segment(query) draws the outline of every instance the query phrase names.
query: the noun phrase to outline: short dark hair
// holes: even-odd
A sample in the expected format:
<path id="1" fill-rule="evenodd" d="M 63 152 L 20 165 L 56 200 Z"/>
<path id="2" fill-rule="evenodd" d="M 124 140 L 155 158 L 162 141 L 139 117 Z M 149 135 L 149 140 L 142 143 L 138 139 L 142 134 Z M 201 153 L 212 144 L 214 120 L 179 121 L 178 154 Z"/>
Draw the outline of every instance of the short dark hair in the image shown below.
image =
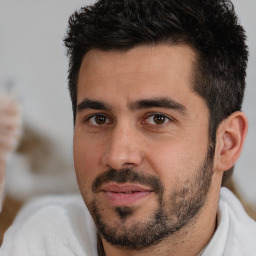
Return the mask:
<path id="1" fill-rule="evenodd" d="M 173 45 L 181 44 L 190 46 L 195 52 L 197 56 L 194 73 L 193 90 L 205 100 L 210 112 L 209 123 L 210 141 L 215 144 L 217 127 L 220 123 L 232 113 L 241 109 L 244 94 L 246 70 L 248 55 L 245 32 L 243 28 L 239 23 L 232 4 L 230 0 L 115 0 L 100 0 L 93 5 L 81 8 L 70 17 L 68 30 L 64 41 L 67 48 L 67 54 L 69 58 L 69 86 L 75 122 L 77 99 L 77 83 L 79 70 L 84 56 L 89 50 L 96 49 L 106 51 L 117 50 L 124 51 L 140 45 L 161 44 L 161 43 Z"/>

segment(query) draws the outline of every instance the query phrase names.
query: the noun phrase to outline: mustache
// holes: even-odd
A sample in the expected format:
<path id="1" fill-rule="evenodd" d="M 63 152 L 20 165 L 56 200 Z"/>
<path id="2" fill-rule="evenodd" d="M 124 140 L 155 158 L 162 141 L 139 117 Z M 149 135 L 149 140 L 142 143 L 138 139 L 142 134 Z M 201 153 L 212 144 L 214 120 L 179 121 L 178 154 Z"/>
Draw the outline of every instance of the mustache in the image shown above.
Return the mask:
<path id="1" fill-rule="evenodd" d="M 160 180 L 156 177 L 152 175 L 146 175 L 140 172 L 135 170 L 136 169 L 129 168 L 118 170 L 112 169 L 112 168 L 103 173 L 96 177 L 92 185 L 92 192 L 97 193 L 102 185 L 111 182 L 115 182 L 120 184 L 129 182 L 143 185 L 148 186 L 156 193 L 160 193 L 159 194 L 163 193 L 163 186 Z"/>

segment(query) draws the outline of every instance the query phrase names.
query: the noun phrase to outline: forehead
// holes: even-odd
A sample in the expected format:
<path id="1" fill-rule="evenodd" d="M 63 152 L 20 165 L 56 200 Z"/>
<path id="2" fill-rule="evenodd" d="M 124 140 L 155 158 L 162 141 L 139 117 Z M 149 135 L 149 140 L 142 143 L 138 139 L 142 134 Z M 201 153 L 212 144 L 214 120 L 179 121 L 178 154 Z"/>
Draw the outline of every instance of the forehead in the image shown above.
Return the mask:
<path id="1" fill-rule="evenodd" d="M 79 71 L 78 86 L 78 102 L 88 95 L 99 98 L 105 97 L 111 93 L 117 96 L 121 93 L 126 96 L 127 100 L 135 97 L 142 98 L 163 96 L 163 94 L 169 94 L 173 97 L 179 97 L 186 92 L 193 93 L 191 87 L 192 82 L 194 65 L 196 58 L 196 54 L 189 46 L 181 45 L 174 46 L 166 45 L 153 45 L 148 46 L 141 46 L 133 48 L 127 51 L 108 51 L 92 50 L 86 54 L 83 59 L 81 67 Z"/>

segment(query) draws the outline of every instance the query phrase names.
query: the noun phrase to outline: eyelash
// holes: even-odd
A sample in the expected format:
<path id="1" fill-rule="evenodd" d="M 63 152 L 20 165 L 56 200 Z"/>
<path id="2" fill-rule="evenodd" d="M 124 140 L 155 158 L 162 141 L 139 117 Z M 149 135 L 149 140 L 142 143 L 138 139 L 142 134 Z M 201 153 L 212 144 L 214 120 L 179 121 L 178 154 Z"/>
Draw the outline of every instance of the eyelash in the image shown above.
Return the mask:
<path id="1" fill-rule="evenodd" d="M 172 122 L 176 121 L 172 118 L 164 114 L 160 113 L 150 113 L 143 119 L 142 124 L 147 124 L 151 126 L 152 127 L 156 127 L 156 128 L 164 125 L 168 122 Z M 99 114 L 94 114 L 87 117 L 86 117 L 84 122 L 87 123 L 88 123 L 92 126 L 97 127 L 103 127 L 108 124 L 112 122 L 111 118 L 107 117 L 109 116 L 103 113 L 97 113 Z M 94 120 L 94 124 L 89 121 L 97 117 L 103 117 L 103 118 L 108 121 L 103 123 L 102 124 L 98 123 Z M 163 122 L 158 124 L 155 122 L 157 120 L 153 120 L 154 124 L 147 121 L 150 118 L 155 118 L 153 117 L 158 118 L 156 117 L 160 118 L 160 123 L 162 118 Z"/>
<path id="2" fill-rule="evenodd" d="M 151 124 L 148 122 L 144 121 L 141 123 L 148 123 L 150 125 L 154 126 L 158 127 L 156 126 L 161 126 L 165 124 L 170 121 L 173 122 L 174 120 L 174 119 L 164 114 L 160 113 L 151 113 L 151 114 L 147 116 L 144 120 L 149 120 L 149 118 L 153 118 L 154 123 L 155 124 Z M 159 123 L 157 124 L 155 119 L 154 121 L 154 118 L 158 118 L 156 117 L 161 118 L 158 120 L 162 121 L 164 118 L 164 122 L 163 123 Z"/>
<path id="3" fill-rule="evenodd" d="M 89 123 L 91 124 L 89 125 L 96 126 L 103 126 L 111 122 L 111 120 L 106 114 L 100 113 L 96 113 L 98 114 L 94 114 L 89 116 L 85 118 L 85 123 Z M 106 119 L 107 120 L 109 120 L 109 122 L 101 124 L 94 124 L 90 123 L 91 118 L 92 119 L 97 117 L 102 117 Z"/>

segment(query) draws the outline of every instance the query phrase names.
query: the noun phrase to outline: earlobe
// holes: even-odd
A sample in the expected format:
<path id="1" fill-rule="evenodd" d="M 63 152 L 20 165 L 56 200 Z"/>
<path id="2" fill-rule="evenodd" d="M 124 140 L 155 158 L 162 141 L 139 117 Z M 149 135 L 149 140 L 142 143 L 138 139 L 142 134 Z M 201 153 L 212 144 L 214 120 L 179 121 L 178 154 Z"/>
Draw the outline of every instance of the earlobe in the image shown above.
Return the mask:
<path id="1" fill-rule="evenodd" d="M 243 112 L 238 111 L 233 113 L 226 119 L 219 126 L 217 134 L 215 158 L 215 169 L 221 171 L 225 171 L 231 168 L 235 163 L 239 157 L 241 153 L 244 143 L 248 128 L 248 123 L 247 118 Z"/>

